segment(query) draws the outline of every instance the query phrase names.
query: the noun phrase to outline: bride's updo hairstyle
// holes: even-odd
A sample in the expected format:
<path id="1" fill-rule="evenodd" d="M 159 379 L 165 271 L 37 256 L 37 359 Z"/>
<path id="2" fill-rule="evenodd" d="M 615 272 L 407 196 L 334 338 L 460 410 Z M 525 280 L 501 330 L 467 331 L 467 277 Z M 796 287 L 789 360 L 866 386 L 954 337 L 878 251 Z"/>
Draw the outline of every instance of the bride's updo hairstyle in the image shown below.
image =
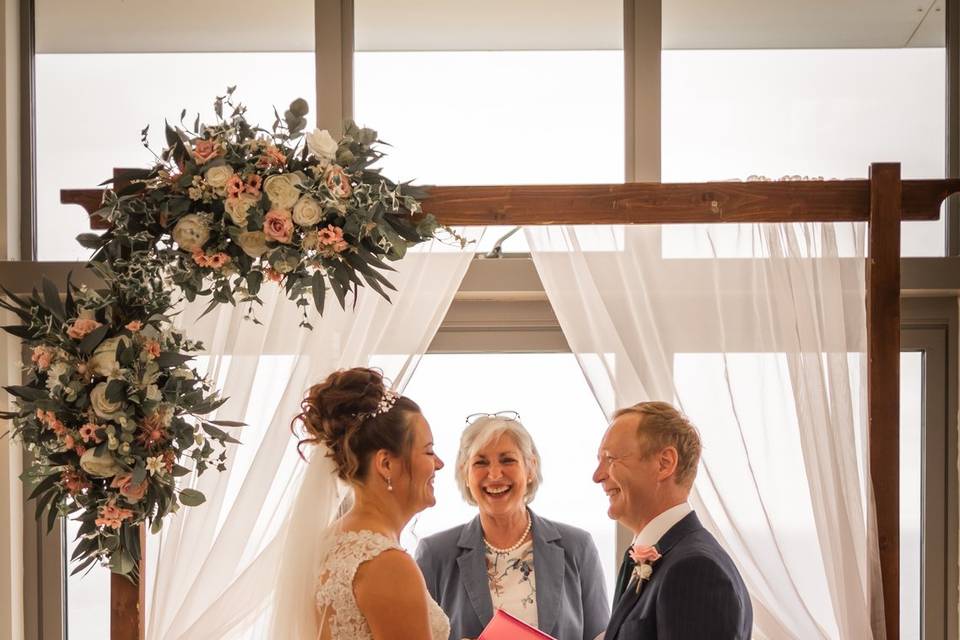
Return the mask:
<path id="1" fill-rule="evenodd" d="M 408 466 L 413 440 L 413 431 L 410 427 L 412 414 L 421 412 L 420 407 L 407 397 L 398 395 L 390 407 L 391 394 L 380 371 L 367 368 L 355 368 L 334 372 L 321 383 L 311 387 L 301 404 L 301 413 L 293 419 L 303 424 L 306 434 L 299 444 L 324 444 L 328 450 L 327 454 L 335 463 L 338 475 L 344 481 L 358 483 L 365 481 L 371 458 L 376 451 L 383 449 L 402 459 Z"/>

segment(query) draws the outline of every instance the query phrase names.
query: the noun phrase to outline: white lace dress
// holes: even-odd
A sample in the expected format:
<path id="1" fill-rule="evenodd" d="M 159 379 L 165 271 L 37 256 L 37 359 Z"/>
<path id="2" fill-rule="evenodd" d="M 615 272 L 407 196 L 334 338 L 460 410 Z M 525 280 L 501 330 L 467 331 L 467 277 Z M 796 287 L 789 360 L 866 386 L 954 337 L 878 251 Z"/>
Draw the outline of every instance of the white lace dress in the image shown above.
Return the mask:
<path id="1" fill-rule="evenodd" d="M 353 580 L 359 565 L 390 549 L 403 549 L 389 538 L 373 531 L 356 531 L 352 532 L 337 532 L 330 548 L 318 571 L 316 598 L 317 611 L 322 624 L 320 637 L 332 640 L 372 640 L 372 634 L 365 618 L 357 605 L 353 591 Z M 447 640 L 450 633 L 449 620 L 437 603 L 426 593 L 432 640 Z"/>

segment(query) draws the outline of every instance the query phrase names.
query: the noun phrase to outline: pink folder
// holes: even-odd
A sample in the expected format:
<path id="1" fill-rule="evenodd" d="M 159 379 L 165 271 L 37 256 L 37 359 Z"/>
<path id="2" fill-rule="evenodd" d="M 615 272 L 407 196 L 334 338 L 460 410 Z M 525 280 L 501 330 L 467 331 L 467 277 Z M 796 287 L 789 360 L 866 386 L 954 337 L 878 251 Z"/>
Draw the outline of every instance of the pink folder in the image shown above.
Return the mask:
<path id="1" fill-rule="evenodd" d="M 555 640 L 553 637 L 527 624 L 505 612 L 498 609 L 490 622 L 483 631 L 477 640 Z"/>

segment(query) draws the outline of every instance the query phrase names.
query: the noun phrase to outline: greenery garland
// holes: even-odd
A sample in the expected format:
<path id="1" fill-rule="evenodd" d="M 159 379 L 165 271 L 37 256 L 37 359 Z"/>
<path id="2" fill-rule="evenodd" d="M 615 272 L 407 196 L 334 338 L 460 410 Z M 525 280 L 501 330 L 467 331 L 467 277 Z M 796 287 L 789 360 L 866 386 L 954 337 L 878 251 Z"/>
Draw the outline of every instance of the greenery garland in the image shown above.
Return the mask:
<path id="1" fill-rule="evenodd" d="M 227 444 L 239 442 L 224 430 L 243 424 L 205 418 L 225 402 L 189 361 L 203 347 L 173 328 L 172 316 L 179 302 L 209 296 L 208 312 L 221 303 L 256 305 L 265 280 L 277 283 L 302 311 L 301 326 L 311 329 L 306 308 L 312 303 L 322 315 L 328 287 L 342 307 L 364 285 L 386 297 L 393 287 L 383 273 L 412 246 L 446 231 L 462 244 L 462 239 L 420 211 L 422 190 L 388 180 L 372 165 L 381 158 L 376 132 L 348 122 L 339 141 L 322 129 L 305 134 L 307 103 L 298 98 L 268 131 L 249 124 L 231 88 L 214 102 L 216 123 L 165 127 L 166 145 L 152 168 L 125 173 L 105 195 L 99 214 L 112 225 L 103 235 L 84 233 L 77 240 L 95 253 L 87 265 L 105 285 L 95 290 L 66 283 L 64 295 L 48 279 L 27 298 L 6 290 L 0 306 L 14 313 L 22 323 L 2 328 L 20 338 L 31 356 L 21 385 L 4 387 L 14 398 L 15 410 L 0 416 L 13 422 L 12 433 L 34 457 L 22 476 L 36 502 L 36 515 L 52 528 L 60 516 L 80 521 L 74 574 L 100 561 L 115 572 L 137 578 L 140 554 L 139 525 L 145 523 L 158 533 L 165 517 L 182 506 L 198 506 L 206 498 L 177 480 L 195 471 L 198 476 L 211 466 L 225 470 Z M 141 141 L 149 149 L 146 128 Z"/>

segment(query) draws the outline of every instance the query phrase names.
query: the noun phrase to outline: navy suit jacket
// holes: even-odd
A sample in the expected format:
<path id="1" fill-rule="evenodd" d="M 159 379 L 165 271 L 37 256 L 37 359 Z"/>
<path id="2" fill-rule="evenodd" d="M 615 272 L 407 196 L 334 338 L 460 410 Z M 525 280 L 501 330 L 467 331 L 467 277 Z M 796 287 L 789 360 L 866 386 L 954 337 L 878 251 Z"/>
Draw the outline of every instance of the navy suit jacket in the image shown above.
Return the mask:
<path id="1" fill-rule="evenodd" d="M 580 529 L 540 517 L 530 511 L 532 521 L 533 553 L 539 629 L 560 640 L 593 640 L 607 625 L 610 609 L 598 552 L 589 534 Z M 479 516 L 468 523 L 422 539 L 415 554 L 430 593 L 450 618 L 451 628 L 450 639 L 477 638 L 494 614 L 488 581 L 485 549 Z"/>
<path id="2" fill-rule="evenodd" d="M 604 640 L 738 640 L 751 638 L 752 622 L 752 608 L 748 593 L 739 573 L 729 556 L 716 540 L 701 524 L 695 513 L 691 512 L 667 532 L 655 546 L 663 556 L 652 565 L 653 572 L 649 580 L 643 582 L 639 593 L 632 583 L 614 606 L 613 613 Z"/>

